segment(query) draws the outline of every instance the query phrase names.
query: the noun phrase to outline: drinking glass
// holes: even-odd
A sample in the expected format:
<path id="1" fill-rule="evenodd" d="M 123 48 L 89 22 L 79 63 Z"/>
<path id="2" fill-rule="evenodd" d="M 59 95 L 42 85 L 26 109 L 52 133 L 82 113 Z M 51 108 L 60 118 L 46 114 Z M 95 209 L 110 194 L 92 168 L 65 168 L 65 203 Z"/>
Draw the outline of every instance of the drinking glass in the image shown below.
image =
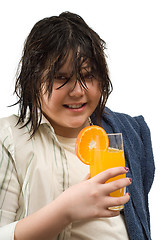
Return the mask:
<path id="1" fill-rule="evenodd" d="M 90 163 L 90 171 L 91 177 L 92 177 L 103 171 L 110 168 L 119 167 L 125 167 L 125 161 L 123 145 L 122 133 L 114 133 L 112 134 L 108 134 L 109 143 L 109 147 L 108 150 L 104 151 L 94 148 L 91 150 Z M 111 198 L 112 197 L 120 197 L 124 195 L 126 190 L 126 188 L 125 187 L 110 193 Z M 107 182 L 111 182 L 126 177 L 126 174 L 122 174 L 112 178 L 107 181 Z M 121 210 L 125 207 L 122 205 L 120 206 L 109 207 L 110 210 Z"/>

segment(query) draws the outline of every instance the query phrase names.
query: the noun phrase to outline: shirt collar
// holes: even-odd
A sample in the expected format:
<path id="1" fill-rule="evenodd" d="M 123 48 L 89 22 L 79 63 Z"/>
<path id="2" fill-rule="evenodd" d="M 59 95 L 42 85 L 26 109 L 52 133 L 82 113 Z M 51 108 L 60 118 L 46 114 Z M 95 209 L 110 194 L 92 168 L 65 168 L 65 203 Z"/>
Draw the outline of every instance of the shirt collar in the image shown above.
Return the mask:
<path id="1" fill-rule="evenodd" d="M 45 124 L 52 125 L 50 123 L 44 115 L 42 114 L 40 125 Z"/>

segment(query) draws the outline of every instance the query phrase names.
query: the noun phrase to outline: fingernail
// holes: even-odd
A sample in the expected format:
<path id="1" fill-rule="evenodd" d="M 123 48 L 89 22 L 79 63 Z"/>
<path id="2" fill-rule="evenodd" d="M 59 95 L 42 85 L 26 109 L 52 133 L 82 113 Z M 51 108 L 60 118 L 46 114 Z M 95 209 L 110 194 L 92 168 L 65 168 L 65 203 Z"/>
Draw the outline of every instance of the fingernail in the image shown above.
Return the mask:
<path id="1" fill-rule="evenodd" d="M 133 179 L 129 178 L 129 181 L 132 182 L 132 180 Z"/>
<path id="2" fill-rule="evenodd" d="M 130 195 L 130 193 L 128 192 L 129 197 Z"/>
<path id="3" fill-rule="evenodd" d="M 129 169 L 130 168 L 125 167 L 124 166 L 125 171 L 127 171 L 128 173 Z"/>

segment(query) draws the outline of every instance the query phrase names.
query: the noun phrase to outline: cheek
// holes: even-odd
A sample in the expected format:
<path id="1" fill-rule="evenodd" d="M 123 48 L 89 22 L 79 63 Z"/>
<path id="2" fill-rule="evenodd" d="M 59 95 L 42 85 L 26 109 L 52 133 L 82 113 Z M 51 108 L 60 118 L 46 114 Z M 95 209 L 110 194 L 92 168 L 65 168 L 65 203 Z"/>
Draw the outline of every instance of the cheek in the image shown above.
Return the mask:
<path id="1" fill-rule="evenodd" d="M 92 99 L 97 100 L 95 101 L 99 101 L 101 97 L 101 92 L 99 82 L 95 82 L 95 85 L 94 83 L 91 89 L 91 93 Z"/>
<path id="2" fill-rule="evenodd" d="M 55 104 L 54 103 L 55 101 L 53 95 L 49 96 L 51 97 L 49 99 L 47 94 L 46 94 L 44 95 L 43 95 L 41 103 L 42 105 L 42 109 L 44 112 L 48 112 L 48 111 L 52 110 L 52 109 Z"/>

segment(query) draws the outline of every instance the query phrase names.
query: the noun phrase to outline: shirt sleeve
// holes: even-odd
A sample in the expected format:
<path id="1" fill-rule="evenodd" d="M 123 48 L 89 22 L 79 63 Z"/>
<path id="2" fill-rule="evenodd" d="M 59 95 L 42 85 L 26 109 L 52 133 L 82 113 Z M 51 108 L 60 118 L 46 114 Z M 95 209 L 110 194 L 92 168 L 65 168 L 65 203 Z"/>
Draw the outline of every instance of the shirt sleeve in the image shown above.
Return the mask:
<path id="1" fill-rule="evenodd" d="M 14 235 L 15 227 L 17 223 L 18 222 L 13 222 L 13 223 L 6 225 L 0 228 L 0 239 L 7 240 L 14 240 Z"/>
<path id="2" fill-rule="evenodd" d="M 14 147 L 12 141 L 12 136 L 9 127 L 7 128 L 1 129 L 0 134 L 0 239 L 6 240 L 10 240 L 14 239 L 14 231 L 16 223 L 15 221 L 17 210 L 19 206 L 18 204 L 18 200 L 20 193 L 20 185 L 18 180 L 17 173 L 14 160 Z"/>

